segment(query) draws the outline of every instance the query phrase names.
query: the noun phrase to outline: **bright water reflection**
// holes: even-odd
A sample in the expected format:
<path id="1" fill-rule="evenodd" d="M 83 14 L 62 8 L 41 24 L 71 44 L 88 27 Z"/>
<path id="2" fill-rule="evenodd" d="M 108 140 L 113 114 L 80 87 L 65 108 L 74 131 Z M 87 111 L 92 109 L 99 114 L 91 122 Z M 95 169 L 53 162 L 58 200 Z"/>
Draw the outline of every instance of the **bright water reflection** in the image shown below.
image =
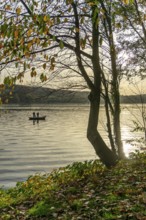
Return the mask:
<path id="1" fill-rule="evenodd" d="M 34 108 L 22 107 L 10 107 L 11 110 L 1 111 L 0 122 L 0 186 L 13 186 L 18 181 L 23 181 L 30 175 L 41 172 L 49 172 L 56 168 L 63 166 L 76 161 L 95 159 L 96 157 L 94 150 L 86 138 L 86 130 L 88 118 L 89 108 L 88 106 L 63 106 L 45 106 L 40 108 L 32 107 Z M 122 115 L 122 132 L 124 140 L 131 138 L 130 125 L 129 119 L 130 113 L 125 110 Z M 46 121 L 41 121 L 38 123 L 33 124 L 33 122 L 28 120 L 34 110 L 39 111 L 41 115 L 47 115 Z M 104 121 L 104 112 L 101 110 L 100 121 L 100 132 L 108 142 L 106 135 Z M 125 151 L 127 155 L 133 148 L 125 144 Z M 137 133 L 138 137 L 142 134 Z"/>

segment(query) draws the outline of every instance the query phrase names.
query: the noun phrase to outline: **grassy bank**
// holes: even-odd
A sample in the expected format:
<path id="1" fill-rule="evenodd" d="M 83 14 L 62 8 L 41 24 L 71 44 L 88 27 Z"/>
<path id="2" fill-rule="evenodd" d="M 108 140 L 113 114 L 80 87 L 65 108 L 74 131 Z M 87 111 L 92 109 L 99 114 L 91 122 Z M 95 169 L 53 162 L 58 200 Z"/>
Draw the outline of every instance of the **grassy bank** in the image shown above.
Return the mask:
<path id="1" fill-rule="evenodd" d="M 44 219 L 55 220 L 59 219 L 64 220 L 75 220 L 79 219 L 84 220 L 88 219 L 93 220 L 119 220 L 117 219 L 126 220 L 146 220 L 146 154 L 137 154 L 131 159 L 121 162 L 115 167 L 111 169 L 106 169 L 98 160 L 81 163 L 75 163 L 71 165 L 53 172 L 47 175 L 37 175 L 29 178 L 26 182 L 18 183 L 16 187 L 8 190 L 0 190 L 0 211 L 1 215 L 0 219 L 22 219 Z"/>

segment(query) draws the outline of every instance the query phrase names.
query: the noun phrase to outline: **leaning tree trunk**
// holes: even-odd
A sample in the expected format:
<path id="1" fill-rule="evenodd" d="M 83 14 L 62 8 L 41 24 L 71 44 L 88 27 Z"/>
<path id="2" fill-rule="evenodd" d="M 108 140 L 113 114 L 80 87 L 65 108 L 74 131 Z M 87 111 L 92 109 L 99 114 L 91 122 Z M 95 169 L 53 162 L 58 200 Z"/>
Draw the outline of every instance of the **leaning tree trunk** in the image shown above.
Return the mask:
<path id="1" fill-rule="evenodd" d="M 114 166 L 118 162 L 118 158 L 116 154 L 111 150 L 109 149 L 103 139 L 100 135 L 97 129 L 98 122 L 98 118 L 99 104 L 97 100 L 90 96 L 89 101 L 90 99 L 90 109 L 88 125 L 87 132 L 87 137 L 90 142 L 94 148 L 96 153 L 99 157 L 103 164 L 104 164 L 108 167 Z"/>

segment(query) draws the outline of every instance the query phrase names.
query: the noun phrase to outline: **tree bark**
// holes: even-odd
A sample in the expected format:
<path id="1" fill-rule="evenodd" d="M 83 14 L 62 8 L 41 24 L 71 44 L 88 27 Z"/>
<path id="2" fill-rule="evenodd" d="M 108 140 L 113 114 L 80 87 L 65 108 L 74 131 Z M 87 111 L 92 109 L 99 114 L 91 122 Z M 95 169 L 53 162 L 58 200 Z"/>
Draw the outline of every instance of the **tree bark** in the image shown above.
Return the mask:
<path id="1" fill-rule="evenodd" d="M 87 137 L 90 142 L 94 148 L 96 153 L 99 157 L 102 163 L 108 167 L 108 168 L 116 165 L 118 161 L 118 157 L 117 156 L 113 151 L 109 149 L 105 142 L 104 142 L 102 137 L 100 135 L 97 129 L 98 119 L 99 104 L 97 100 L 93 98 L 93 94 L 91 93 L 89 97 L 90 103 L 90 109 L 88 125 L 87 132 Z"/>

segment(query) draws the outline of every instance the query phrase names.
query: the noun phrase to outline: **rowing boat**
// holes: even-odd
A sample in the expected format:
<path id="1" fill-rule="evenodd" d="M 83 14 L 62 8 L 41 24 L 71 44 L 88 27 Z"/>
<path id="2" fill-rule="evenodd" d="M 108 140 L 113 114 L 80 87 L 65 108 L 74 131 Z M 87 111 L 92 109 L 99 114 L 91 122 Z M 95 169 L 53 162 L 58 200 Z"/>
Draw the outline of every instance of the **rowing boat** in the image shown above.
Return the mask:
<path id="1" fill-rule="evenodd" d="M 45 120 L 46 118 L 46 116 L 43 116 L 39 117 L 29 117 L 29 120 Z"/>

